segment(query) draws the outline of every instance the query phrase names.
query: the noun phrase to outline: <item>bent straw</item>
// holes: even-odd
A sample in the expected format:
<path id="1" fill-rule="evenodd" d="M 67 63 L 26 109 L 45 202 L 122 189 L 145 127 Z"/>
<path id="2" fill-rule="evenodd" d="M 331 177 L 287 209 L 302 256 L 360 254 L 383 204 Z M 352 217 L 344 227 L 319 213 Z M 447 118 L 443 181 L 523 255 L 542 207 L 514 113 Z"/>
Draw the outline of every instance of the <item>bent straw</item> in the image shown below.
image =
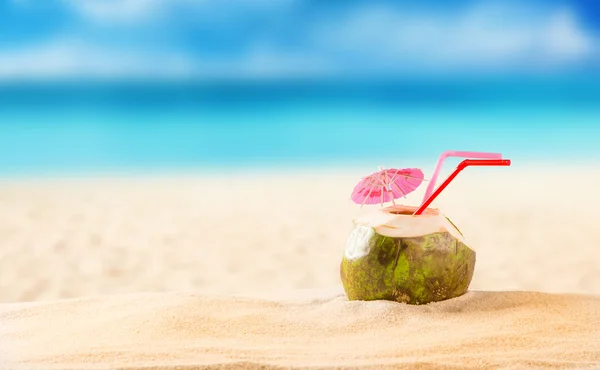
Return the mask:
<path id="1" fill-rule="evenodd" d="M 499 153 L 476 152 L 464 151 L 444 151 L 440 156 L 437 163 L 423 198 L 423 202 L 431 196 L 434 187 L 442 167 L 444 160 L 449 157 L 477 158 L 478 159 L 501 159 L 503 154 Z"/>
<path id="2" fill-rule="evenodd" d="M 412 215 L 420 215 L 431 203 L 448 185 L 462 170 L 469 166 L 510 166 L 511 160 L 505 159 L 507 160 L 478 160 L 466 159 L 461 162 L 457 167 L 453 173 L 442 183 L 430 197 L 426 199 L 423 203 Z"/>

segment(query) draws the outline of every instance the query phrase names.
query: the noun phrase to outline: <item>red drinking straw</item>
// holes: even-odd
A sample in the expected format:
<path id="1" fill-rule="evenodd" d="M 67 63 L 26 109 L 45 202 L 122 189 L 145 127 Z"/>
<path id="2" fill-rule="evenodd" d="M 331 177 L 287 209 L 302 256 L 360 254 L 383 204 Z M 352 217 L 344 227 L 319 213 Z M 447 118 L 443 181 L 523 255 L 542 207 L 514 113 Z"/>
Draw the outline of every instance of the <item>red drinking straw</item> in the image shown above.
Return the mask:
<path id="1" fill-rule="evenodd" d="M 432 195 L 427 198 L 419 208 L 415 211 L 413 215 L 420 215 L 431 203 L 448 185 L 462 170 L 469 166 L 510 166 L 512 160 L 506 159 L 491 160 L 489 159 L 480 160 L 474 159 L 466 159 L 461 162 L 457 167 L 453 173 L 438 187 Z"/>

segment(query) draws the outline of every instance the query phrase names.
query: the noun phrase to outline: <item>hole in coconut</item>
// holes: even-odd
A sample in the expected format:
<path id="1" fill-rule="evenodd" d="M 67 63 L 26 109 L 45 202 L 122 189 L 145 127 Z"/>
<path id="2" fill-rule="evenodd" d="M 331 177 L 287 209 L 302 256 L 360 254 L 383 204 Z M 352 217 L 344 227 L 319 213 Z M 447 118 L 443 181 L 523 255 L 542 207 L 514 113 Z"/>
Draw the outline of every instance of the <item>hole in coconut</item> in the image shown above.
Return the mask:
<path id="1" fill-rule="evenodd" d="M 389 210 L 388 212 L 392 214 L 403 215 L 413 215 L 414 211 L 408 210 Z"/>

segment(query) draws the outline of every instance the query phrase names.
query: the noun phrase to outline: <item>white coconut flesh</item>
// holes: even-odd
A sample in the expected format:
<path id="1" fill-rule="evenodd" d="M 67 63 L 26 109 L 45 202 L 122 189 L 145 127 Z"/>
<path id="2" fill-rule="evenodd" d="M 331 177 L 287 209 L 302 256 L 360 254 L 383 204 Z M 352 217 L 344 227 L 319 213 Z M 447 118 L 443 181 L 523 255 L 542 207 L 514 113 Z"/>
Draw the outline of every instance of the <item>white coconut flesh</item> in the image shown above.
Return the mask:
<path id="1" fill-rule="evenodd" d="M 464 238 L 453 224 L 436 209 L 428 209 L 420 215 L 416 216 L 411 215 L 416 211 L 417 207 L 399 206 L 384 208 L 362 216 L 354 220 L 356 227 L 352 232 L 347 242 L 345 253 L 346 258 L 353 260 L 368 254 L 368 245 L 367 241 L 376 233 L 383 236 L 398 238 L 409 238 L 423 236 L 434 233 L 444 232 L 448 232 L 459 241 L 465 243 Z"/>

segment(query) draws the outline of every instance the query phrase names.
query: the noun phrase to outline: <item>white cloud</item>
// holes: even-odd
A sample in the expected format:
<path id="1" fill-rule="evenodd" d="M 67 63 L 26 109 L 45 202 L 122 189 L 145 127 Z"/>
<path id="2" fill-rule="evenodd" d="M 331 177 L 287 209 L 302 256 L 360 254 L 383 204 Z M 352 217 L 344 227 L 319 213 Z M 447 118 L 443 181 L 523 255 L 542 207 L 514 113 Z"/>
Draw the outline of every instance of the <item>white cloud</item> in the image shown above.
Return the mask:
<path id="1" fill-rule="evenodd" d="M 94 21 L 106 23 L 125 22 L 125 23 L 146 21 L 157 17 L 168 16 L 170 11 L 174 9 L 182 9 L 188 12 L 193 12 L 201 16 L 203 20 L 209 20 L 218 16 L 221 11 L 242 13 L 247 15 L 251 12 L 264 12 L 270 10 L 278 11 L 293 4 L 298 0 L 171 0 L 61 0 L 87 18 Z"/>
<path id="2" fill-rule="evenodd" d="M 94 20 L 101 21 L 126 21 L 143 19 L 156 13 L 165 4 L 165 0 L 64 0 L 68 5 L 72 7 L 83 15 Z M 180 0 L 171 0 L 171 3 L 175 3 Z"/>
<path id="3" fill-rule="evenodd" d="M 461 14 L 404 12 L 383 7 L 371 7 L 340 17 L 335 22 L 328 22 L 314 29 L 311 38 L 316 46 L 333 54 L 341 53 L 348 56 L 365 57 L 367 63 L 375 61 L 373 68 L 396 66 L 401 69 L 415 69 L 492 68 L 535 66 L 559 66 L 575 61 L 583 60 L 593 55 L 600 45 L 597 39 L 581 26 L 573 12 L 566 8 L 543 11 L 511 5 L 477 6 Z"/>
<path id="4" fill-rule="evenodd" d="M 133 52 L 122 49 L 97 48 L 88 46 L 84 43 L 66 39 L 59 39 L 42 44 L 8 52 L 0 52 L 0 79 L 43 78 L 57 78 L 86 76 L 101 77 L 179 77 L 191 74 L 194 70 L 194 63 L 185 56 L 173 54 L 164 54 Z"/>
<path id="5" fill-rule="evenodd" d="M 548 23 L 546 30 L 546 37 L 542 39 L 545 42 L 544 47 L 548 53 L 567 59 L 576 58 L 594 53 L 599 47 L 598 40 L 594 40 L 593 36 L 588 36 L 584 30 L 580 28 L 574 15 L 567 10 L 555 13 Z"/>

